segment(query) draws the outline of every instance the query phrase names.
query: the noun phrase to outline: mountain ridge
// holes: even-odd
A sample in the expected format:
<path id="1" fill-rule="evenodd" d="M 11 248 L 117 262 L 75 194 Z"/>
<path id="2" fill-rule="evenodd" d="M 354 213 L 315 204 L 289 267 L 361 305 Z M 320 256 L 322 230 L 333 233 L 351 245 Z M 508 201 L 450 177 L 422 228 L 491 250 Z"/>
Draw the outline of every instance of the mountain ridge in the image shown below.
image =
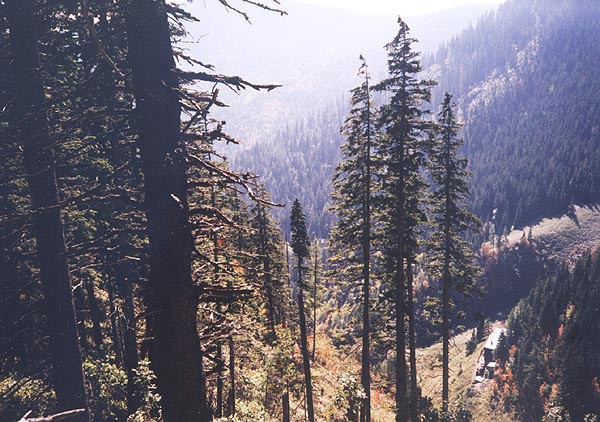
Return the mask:
<path id="1" fill-rule="evenodd" d="M 395 35 L 397 17 L 392 14 L 359 12 L 314 5 L 286 4 L 287 16 L 255 11 L 249 15 L 253 25 L 245 25 L 242 17 L 232 13 L 227 14 L 216 4 L 195 2 L 186 6 L 201 20 L 189 26 L 190 42 L 180 45 L 194 56 L 202 57 L 205 62 L 213 64 L 221 73 L 242 75 L 245 79 L 260 83 L 277 83 L 283 86 L 269 93 L 244 92 L 239 95 L 223 90 L 222 99 L 232 107 L 218 112 L 218 118 L 229 122 L 228 131 L 249 146 L 261 142 L 267 142 L 288 124 L 305 118 L 333 106 L 359 82 L 356 76 L 359 54 L 363 54 L 369 62 L 373 78 L 384 78 L 386 70 L 386 59 L 383 47 Z M 430 15 L 407 18 L 415 36 L 420 38 L 420 49 L 434 52 L 441 43 L 476 21 L 481 16 L 494 8 L 490 4 L 456 8 Z"/>
<path id="2" fill-rule="evenodd" d="M 600 53 L 591 40 L 600 20 L 600 7 L 588 1 L 579 2 L 580 9 L 567 2 L 555 1 L 548 4 L 534 0 L 526 2 L 510 1 L 500 6 L 497 12 L 483 15 L 476 26 L 469 26 L 460 34 L 447 42 L 434 54 L 424 55 L 425 74 L 439 80 L 430 108 L 435 112 L 442 95 L 446 90 L 455 96 L 459 116 L 464 124 L 464 152 L 469 161 L 472 174 L 473 209 L 483 219 L 494 223 L 500 233 L 534 223 L 542 218 L 563 215 L 572 203 L 584 205 L 600 201 L 600 115 L 600 103 L 590 94 L 599 90 L 595 59 Z M 287 135 L 298 138 L 289 141 L 276 135 L 273 142 L 265 141 L 263 146 L 256 145 L 235 156 L 232 163 L 242 169 L 252 168 L 262 175 L 267 187 L 279 193 L 283 191 L 278 177 L 287 180 L 289 175 L 281 176 L 290 163 L 278 164 L 279 156 L 273 152 L 286 149 L 277 144 L 285 143 L 291 150 L 282 154 L 303 154 L 302 139 L 314 136 L 308 132 Z M 319 222 L 332 221 L 327 209 L 328 197 L 324 193 L 317 203 L 309 205 L 314 211 L 308 215 L 318 233 L 327 233 L 327 226 Z M 284 203 L 297 196 L 305 202 L 313 200 L 304 196 L 298 180 L 293 180 L 290 188 L 277 198 Z M 330 179 L 322 171 L 307 183 L 325 193 Z M 322 166 L 333 168 L 337 162 L 337 154 L 327 155 L 324 151 L 316 156 Z M 271 157 L 272 164 L 254 167 L 249 164 L 260 154 Z M 340 135 L 330 131 L 322 140 L 330 151 L 330 144 L 341 141 Z M 329 120 L 341 125 L 344 116 L 329 113 Z M 568 68 L 567 59 L 578 64 L 571 72 Z M 334 110 L 344 109 L 344 105 L 335 105 Z M 278 219 L 286 221 L 283 211 Z M 303 172 L 299 167 L 292 172 Z"/>

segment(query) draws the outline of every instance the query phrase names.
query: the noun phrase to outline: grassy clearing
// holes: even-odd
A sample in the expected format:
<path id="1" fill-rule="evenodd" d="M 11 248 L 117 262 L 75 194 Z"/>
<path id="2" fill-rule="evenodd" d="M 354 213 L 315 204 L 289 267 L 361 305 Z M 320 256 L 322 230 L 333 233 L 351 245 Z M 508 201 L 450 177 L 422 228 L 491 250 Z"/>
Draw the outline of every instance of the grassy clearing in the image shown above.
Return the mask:
<path id="1" fill-rule="evenodd" d="M 528 235 L 531 228 L 532 238 L 540 242 L 540 252 L 551 259 L 562 260 L 574 262 L 586 251 L 600 248 L 600 206 L 574 206 L 570 215 L 566 215 L 559 218 L 547 218 L 532 227 L 527 227 L 522 230 L 514 230 L 508 236 L 507 240 L 509 245 L 514 245 L 524 236 Z"/>
<path id="2" fill-rule="evenodd" d="M 480 343 L 473 354 L 466 356 L 466 346 L 474 330 L 469 330 L 452 337 L 450 344 L 450 403 L 454 406 L 461 406 L 471 411 L 474 421 L 488 422 L 493 421 L 502 422 L 515 421 L 514 416 L 504 413 L 495 406 L 493 387 L 494 383 L 490 380 L 480 384 L 473 383 L 477 361 L 486 341 Z M 430 397 L 436 406 L 441 406 L 442 387 L 441 366 L 442 344 L 438 343 L 429 347 L 417 350 L 417 365 L 419 381 L 423 395 Z M 491 328 L 502 327 L 502 322 L 495 322 Z"/>

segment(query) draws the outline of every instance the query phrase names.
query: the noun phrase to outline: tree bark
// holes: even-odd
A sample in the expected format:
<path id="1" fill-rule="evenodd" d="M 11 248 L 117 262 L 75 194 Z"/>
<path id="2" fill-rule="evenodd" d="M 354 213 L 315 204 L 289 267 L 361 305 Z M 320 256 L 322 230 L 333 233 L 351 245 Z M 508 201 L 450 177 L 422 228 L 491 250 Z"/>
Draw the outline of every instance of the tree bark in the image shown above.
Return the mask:
<path id="1" fill-rule="evenodd" d="M 141 405 L 140 399 L 136 385 L 135 378 L 135 371 L 138 367 L 139 363 L 137 348 L 137 336 L 136 338 L 137 329 L 135 315 L 135 310 L 133 286 L 127 278 L 123 276 L 122 269 L 118 268 L 118 273 L 119 293 L 123 302 L 123 314 L 121 320 L 121 330 L 123 337 L 123 362 L 127 377 L 127 410 L 130 415 L 136 412 Z"/>
<path id="2" fill-rule="evenodd" d="M 282 420 L 284 422 L 290 422 L 291 418 L 290 417 L 290 407 L 289 392 L 287 391 L 283 393 L 282 400 L 282 413 L 283 411 Z"/>
<path id="3" fill-rule="evenodd" d="M 310 363 L 310 358 L 307 341 L 307 330 L 303 291 L 304 289 L 302 277 L 302 260 L 298 259 L 298 297 L 299 317 L 299 321 L 301 336 L 301 350 L 303 358 L 303 365 L 305 380 L 307 409 L 309 422 L 315 422 L 314 415 L 313 398 L 312 385 Z"/>
<path id="4" fill-rule="evenodd" d="M 104 340 L 102 332 L 101 323 L 104 319 L 105 315 L 100 308 L 96 299 L 93 279 L 89 278 L 85 280 L 85 283 L 91 319 L 92 321 L 92 336 L 94 340 L 94 343 L 99 354 L 102 354 L 102 347 Z"/>
<path id="5" fill-rule="evenodd" d="M 35 24 L 34 5 L 32 0 L 8 0 L 5 5 L 10 32 L 10 42 L 12 50 L 15 87 L 14 110 L 13 120 L 16 134 L 22 142 L 24 159 L 27 171 L 32 207 L 36 212 L 32 219 L 44 297 L 44 302 L 53 372 L 53 382 L 59 411 L 88 408 L 82 368 L 82 361 L 71 282 L 67 259 L 67 253 L 59 207 L 59 195 L 56 177 L 52 142 L 48 129 L 48 120 L 45 107 L 44 89 L 38 47 L 38 38 Z M 87 411 L 77 417 L 79 421 L 89 420 Z"/>
<path id="6" fill-rule="evenodd" d="M 206 388 L 202 365 L 202 355 L 197 328 L 197 315 L 198 299 L 191 273 L 193 241 L 189 219 L 185 151 L 185 147 L 180 138 L 180 119 L 181 109 L 177 92 L 179 84 L 176 74 L 165 0 L 131 0 L 127 2 L 126 20 L 129 62 L 132 72 L 136 106 L 138 142 L 141 154 L 145 189 L 145 207 L 149 245 L 150 269 L 147 300 L 147 312 L 153 315 L 151 320 L 152 338 L 149 349 L 151 364 L 157 378 L 157 386 L 162 399 L 163 418 L 165 422 L 202 422 L 211 420 L 212 416 L 206 397 Z"/>
<path id="7" fill-rule="evenodd" d="M 409 342 L 409 355 L 410 377 L 410 400 L 409 404 L 410 408 L 410 417 L 412 422 L 417 422 L 418 414 L 418 392 L 417 377 L 416 354 L 415 318 L 414 304 L 413 267 L 413 260 L 412 252 L 407 253 L 407 276 L 408 298 L 408 306 Z"/>
<path id="8" fill-rule="evenodd" d="M 449 397 L 449 346 L 450 336 L 449 329 L 450 307 L 450 284 L 451 280 L 450 267 L 450 250 L 452 241 L 450 227 L 451 212 L 450 207 L 451 200 L 450 195 L 451 188 L 450 183 L 450 152 L 448 142 L 445 145 L 445 168 L 444 195 L 445 199 L 444 232 L 445 241 L 444 250 L 444 257 L 442 304 L 443 357 L 442 361 L 443 371 L 442 380 L 443 380 L 442 403 L 442 409 L 445 413 L 448 409 Z"/>
<path id="9" fill-rule="evenodd" d="M 108 290 L 110 319 L 111 335 L 113 346 L 113 350 L 115 354 L 116 363 L 118 367 L 123 368 L 123 344 L 117 317 L 118 311 L 116 307 L 115 300 L 114 286 L 110 286 Z"/>
<path id="10" fill-rule="evenodd" d="M 312 354 L 312 361 L 315 362 L 316 346 L 317 322 L 316 311 L 317 313 L 317 298 L 318 266 L 318 246 L 315 239 L 315 256 L 313 280 L 313 331 Z"/>
<path id="11" fill-rule="evenodd" d="M 369 76 L 367 70 L 366 77 L 367 111 L 367 126 L 365 160 L 365 195 L 363 203 L 362 249 L 363 305 L 363 313 L 362 317 L 363 321 L 361 361 L 361 382 L 365 395 L 365 399 L 361 411 L 361 422 L 370 422 L 371 418 L 371 402 L 370 349 L 370 271 L 371 249 L 371 121 L 369 83 Z"/>
<path id="12" fill-rule="evenodd" d="M 228 416 L 233 417 L 236 412 L 236 404 L 235 373 L 235 345 L 233 336 L 229 336 L 228 340 L 229 344 L 229 375 L 230 389 L 228 399 Z"/>

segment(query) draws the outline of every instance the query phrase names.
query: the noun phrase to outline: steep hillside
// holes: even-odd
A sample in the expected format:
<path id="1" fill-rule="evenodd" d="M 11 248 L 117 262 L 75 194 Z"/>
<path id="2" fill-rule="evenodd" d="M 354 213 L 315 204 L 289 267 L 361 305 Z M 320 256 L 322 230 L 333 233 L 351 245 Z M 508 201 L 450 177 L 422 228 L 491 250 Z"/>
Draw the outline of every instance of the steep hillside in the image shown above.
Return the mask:
<path id="1" fill-rule="evenodd" d="M 245 25 L 241 16 L 226 13 L 216 4 L 195 2 L 189 6 L 197 11 L 200 22 L 189 27 L 196 42 L 182 45 L 225 73 L 240 74 L 253 81 L 282 83 L 282 87 L 268 93 L 245 92 L 241 95 L 223 91 L 225 101 L 233 107 L 220 112 L 219 117 L 228 122 L 227 131 L 242 140 L 243 149 L 228 151 L 233 167 L 243 170 L 250 169 L 261 177 L 275 201 L 288 205 L 297 196 L 306 208 L 310 232 L 326 238 L 334 216 L 328 211 L 331 179 L 339 157 L 339 150 L 342 140 L 339 131 L 348 109 L 348 91 L 359 83 L 356 74 L 360 52 L 367 58 L 374 80 L 385 77 L 386 62 L 384 45 L 391 40 L 397 30 L 396 15 L 381 13 L 365 13 L 313 5 L 285 4 L 288 15 L 283 17 L 254 11 L 251 15 L 252 25 Z M 469 5 L 429 15 L 407 18 L 414 36 L 419 39 L 418 48 L 428 52 L 435 51 L 440 44 L 461 31 L 491 9 L 492 5 Z M 277 219 L 286 225 L 289 208 L 274 210 Z"/>
<path id="2" fill-rule="evenodd" d="M 443 92 L 448 91 L 454 94 L 464 123 L 465 153 L 469 159 L 472 173 L 473 209 L 482 219 L 493 221 L 499 234 L 534 223 L 542 218 L 563 215 L 571 204 L 592 204 L 600 202 L 600 101 L 596 94 L 600 89 L 600 45 L 595 40 L 600 27 L 600 4 L 588 0 L 572 1 L 519 0 L 506 3 L 439 49 L 437 53 L 424 58 L 427 73 L 439 81 L 431 107 L 435 109 Z M 314 109 L 314 104 L 341 104 L 335 107 L 319 108 L 320 118 L 309 117 L 318 113 L 304 111 L 306 117 L 287 126 L 300 130 L 284 130 L 285 119 L 262 124 L 256 133 L 272 133 L 257 146 L 234 158 L 234 164 L 244 168 L 255 162 L 264 162 L 264 166 L 253 167 L 264 179 L 268 188 L 276 193 L 274 198 L 284 203 L 297 196 L 310 207 L 309 217 L 315 233 L 326 233 L 331 219 L 327 212 L 330 175 L 339 155 L 327 153 L 340 138 L 335 129 L 344 119 L 345 102 L 338 97 L 322 94 L 333 92 L 333 86 L 350 87 L 355 70 L 348 64 L 335 69 L 347 69 L 333 78 L 326 72 L 321 75 L 330 82 L 317 93 L 307 95 L 301 100 L 285 94 L 278 105 L 271 104 L 272 117 L 291 107 Z M 371 62 L 375 79 L 384 65 L 383 50 L 379 45 L 374 51 Z M 316 187 L 320 194 L 305 195 L 304 186 Z M 425 18 L 415 26 L 414 35 L 420 37 Z M 303 156 L 293 162 L 285 157 L 290 154 Z"/>
<path id="3" fill-rule="evenodd" d="M 515 420 L 514 413 L 497 405 L 497 400 L 494 396 L 495 383 L 491 380 L 475 384 L 474 379 L 478 360 L 487 339 L 479 343 L 472 353 L 466 354 L 467 344 L 473 333 L 472 329 L 453 336 L 451 341 L 450 358 L 451 373 L 449 382 L 450 390 L 450 400 L 453 404 L 468 410 L 471 414 L 473 422 L 483 421 L 507 422 Z M 440 358 L 442 351 L 442 344 L 438 343 L 426 348 L 418 349 L 417 354 L 418 361 L 417 365 L 419 380 L 423 395 L 431 398 L 435 405 L 441 404 L 442 381 L 439 374 L 440 368 Z M 490 328 L 503 326 L 501 322 L 494 322 Z"/>
<path id="4" fill-rule="evenodd" d="M 598 309 L 600 305 L 600 254 L 585 254 L 571 270 L 561 267 L 535 287 L 529 296 L 521 301 L 509 315 L 507 339 L 496 356 L 504 367 L 497 380 L 499 396 L 505 405 L 517 409 L 522 420 L 570 420 L 574 421 L 595 420 L 600 416 L 600 360 L 596 351 L 600 345 L 600 327 L 598 323 Z"/>
<path id="5" fill-rule="evenodd" d="M 576 260 L 587 252 L 600 248 L 600 209 L 597 205 L 584 207 L 574 206 L 569 214 L 558 218 L 546 218 L 537 224 L 522 230 L 514 230 L 507 237 L 507 243 L 511 246 L 516 245 L 525 236 L 529 236 L 537 242 L 539 251 L 548 258 L 558 262 L 564 261 L 573 264 Z"/>
<path id="6" fill-rule="evenodd" d="M 568 1 L 512 0 L 501 6 L 497 12 L 482 19 L 476 27 L 468 30 L 439 50 L 436 55 L 426 60 L 432 75 L 440 82 L 436 98 L 446 90 L 455 94 L 465 123 L 465 152 L 470 159 L 473 176 L 473 207 L 482 218 L 494 218 L 501 231 L 529 224 L 542 217 L 564 214 L 571 203 L 589 204 L 598 202 L 600 194 L 600 103 L 597 94 L 600 90 L 600 44 L 596 41 L 600 26 L 600 3 L 588 0 Z"/>
<path id="7" fill-rule="evenodd" d="M 344 119 L 346 107 L 344 103 L 334 108 L 314 114 L 282 129 L 268 142 L 258 143 L 242 153 L 233 157 L 231 165 L 243 171 L 250 170 L 260 175 L 275 202 L 290 205 L 296 197 L 301 200 L 307 213 L 309 234 L 325 239 L 333 223 L 334 215 L 329 211 L 330 205 L 331 180 L 335 166 L 340 156 L 339 150 L 342 140 L 339 129 Z M 290 208 L 286 207 L 273 209 L 273 213 L 277 220 L 283 223 L 283 227 L 288 227 Z"/>

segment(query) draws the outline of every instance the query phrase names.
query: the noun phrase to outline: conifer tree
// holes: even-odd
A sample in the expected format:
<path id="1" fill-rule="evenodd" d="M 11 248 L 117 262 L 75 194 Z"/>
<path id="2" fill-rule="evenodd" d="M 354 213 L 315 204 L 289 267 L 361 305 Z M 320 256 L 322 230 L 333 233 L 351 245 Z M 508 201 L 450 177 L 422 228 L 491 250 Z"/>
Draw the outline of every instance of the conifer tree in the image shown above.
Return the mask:
<path id="1" fill-rule="evenodd" d="M 469 174 L 467 170 L 467 160 L 459 157 L 459 148 L 463 144 L 458 134 L 461 127 L 457 124 L 453 109 L 452 98 L 447 92 L 439 114 L 438 135 L 431 152 L 431 175 L 436 187 L 432 193 L 432 249 L 431 268 L 435 276 L 441 283 L 443 354 L 442 360 L 443 378 L 442 406 L 444 411 L 448 411 L 449 389 L 449 350 L 450 330 L 449 323 L 452 300 L 452 291 L 467 293 L 471 289 L 479 271 L 474 263 L 475 259 L 474 254 L 464 236 L 469 230 L 477 230 L 480 224 L 478 219 L 468 211 L 466 203 L 469 197 Z"/>
<path id="2" fill-rule="evenodd" d="M 256 232 L 256 245 L 258 248 L 259 257 L 261 261 L 263 281 L 262 286 L 265 295 L 266 303 L 267 324 L 269 331 L 269 336 L 271 340 L 276 340 L 276 331 L 275 327 L 277 322 L 276 311 L 274 277 L 274 256 L 280 245 L 273 242 L 273 234 L 265 205 L 257 202 L 254 211 L 256 215 L 252 221 L 252 225 Z"/>
<path id="3" fill-rule="evenodd" d="M 277 363 L 268 366 L 265 400 L 266 408 L 272 408 L 275 402 L 289 412 L 289 367 L 292 362 L 290 356 L 283 358 L 285 345 L 289 335 L 287 327 L 289 321 L 288 314 L 289 294 L 282 238 L 279 225 L 273 219 L 266 204 L 258 202 L 250 209 L 250 226 L 253 230 L 250 236 L 249 245 L 249 251 L 257 251 L 259 264 L 256 269 L 256 284 L 260 286 L 261 298 L 259 314 L 267 316 L 264 322 L 268 334 L 264 336 L 267 342 L 273 344 L 273 350 Z M 267 198 L 268 195 L 262 186 L 258 190 L 262 198 Z"/>
<path id="4" fill-rule="evenodd" d="M 223 408 L 224 382 L 223 378 L 224 372 L 223 349 L 222 341 L 219 339 L 216 344 L 216 366 L 215 370 L 216 376 L 216 402 L 213 409 L 215 418 L 221 418 L 223 415 Z M 222 265 L 219 265 L 221 258 L 223 239 L 219 237 L 218 227 L 212 231 L 212 256 L 215 267 L 213 271 L 213 284 L 218 287 L 221 283 L 221 277 Z M 222 204 L 217 205 L 216 196 L 216 187 L 211 185 L 210 194 L 211 206 L 215 209 L 221 208 Z M 223 315 L 222 302 L 216 302 L 216 311 L 217 315 Z"/>
<path id="5" fill-rule="evenodd" d="M 193 243 L 189 215 L 185 151 L 180 134 L 181 108 L 177 91 L 179 86 L 171 42 L 171 34 L 165 1 L 130 0 L 126 12 L 129 62 L 131 66 L 136 103 L 137 130 L 141 154 L 145 191 L 145 206 L 148 228 L 150 267 L 147 311 L 153 314 L 151 324 L 153 339 L 149 351 L 153 368 L 157 376 L 157 385 L 162 398 L 163 417 L 167 421 L 207 421 L 211 419 L 211 412 L 208 405 L 202 367 L 202 356 L 196 323 L 198 300 L 191 273 Z"/>
<path id="6" fill-rule="evenodd" d="M 206 110 L 217 103 L 216 94 L 190 96 L 179 80 L 201 79 L 219 83 L 227 79 L 232 86 L 253 86 L 236 77 L 178 72 L 169 59 L 182 54 L 168 45 L 168 35 L 178 37 L 183 30 L 178 21 L 184 11 L 164 2 L 111 1 L 83 2 L 3 2 L 0 7 L 1 42 L 1 70 L 20 64 L 18 55 L 6 55 L 7 40 L 14 35 L 34 35 L 29 24 L 7 31 L 5 11 L 16 5 L 21 12 L 33 9 L 41 39 L 35 40 L 41 49 L 41 62 L 22 71 L 0 72 L 2 150 L 11 153 L 9 170 L 18 176 L 11 183 L 20 188 L 20 197 L 2 198 L 2 236 L 17 237 L 19 226 L 26 231 L 19 241 L 29 248 L 18 261 L 2 258 L 12 268 L 1 279 L 12 278 L 13 268 L 25 261 L 29 275 L 27 295 L 34 289 L 36 302 L 40 296 L 34 278 L 45 280 L 31 260 L 34 245 L 35 226 L 18 224 L 41 216 L 47 221 L 45 237 L 57 235 L 61 217 L 66 221 L 61 247 L 58 236 L 50 253 L 58 257 L 52 277 L 65 280 L 66 258 L 72 259 L 70 273 L 82 326 L 81 340 L 89 340 L 85 356 L 95 367 L 128 377 L 127 406 L 130 414 L 135 412 L 144 398 L 133 382 L 138 363 L 136 333 L 136 308 L 134 283 L 150 287 L 146 292 L 162 290 L 151 299 L 154 311 L 145 312 L 147 344 L 154 346 L 178 330 L 153 330 L 170 317 L 171 328 L 181 328 L 182 316 L 188 315 L 186 328 L 194 327 L 198 295 L 209 296 L 200 282 L 190 287 L 187 277 L 188 247 L 187 225 L 185 189 L 199 190 L 198 180 L 185 179 L 193 150 L 183 143 L 194 136 L 191 121 L 179 122 L 181 107 L 188 112 L 191 102 Z M 22 339 L 46 359 L 46 351 L 53 353 L 55 333 L 62 335 L 62 368 L 54 371 L 61 383 L 54 391 L 60 408 L 87 407 L 83 405 L 64 405 L 64 389 L 85 391 L 82 382 L 75 381 L 70 367 L 77 338 L 64 318 L 71 311 L 64 298 L 72 300 L 70 285 L 53 288 L 47 296 L 47 303 L 61 295 L 61 304 L 48 306 L 49 320 L 63 320 L 64 330 L 31 331 Z M 195 408 L 197 394 L 180 406 L 173 406 L 173 397 L 182 393 L 190 379 L 199 380 L 191 367 L 188 377 L 157 370 L 161 393 L 164 419 L 173 419 L 173 409 Z M 36 165 L 49 167 L 60 161 L 60 181 L 51 168 L 36 171 L 19 167 L 33 142 L 21 151 L 11 151 L 14 135 L 38 130 L 33 139 L 40 144 Z M 92 419 L 107 418 L 109 401 L 96 393 L 108 386 L 92 375 L 87 382 Z M 159 205 L 156 196 L 169 197 L 182 218 L 174 224 L 170 216 L 145 220 L 140 209 L 142 188 L 146 188 L 146 211 L 156 217 Z M 35 209 L 26 204 L 27 177 L 48 183 L 38 186 L 52 203 Z M 10 91 L 10 101 L 5 101 L 5 88 L 15 85 L 19 97 L 35 93 L 40 101 L 23 119 L 21 103 Z M 107 420 L 123 419 L 125 390 L 118 388 L 124 394 L 110 397 L 115 410 Z M 226 169 L 212 180 L 219 185 L 247 180 Z M 184 308 L 162 305 L 181 292 Z M 229 286 L 219 292 L 218 300 L 230 304 Z M 151 256 L 151 283 L 145 283 L 148 252 Z M 150 223 L 151 247 L 146 248 L 144 227 Z M 134 149 L 134 131 L 130 126 L 136 113 L 138 138 Z M 131 184 L 140 175 L 141 162 L 146 184 Z M 170 265 L 170 269 L 156 278 L 156 268 Z M 167 284 L 174 280 L 186 284 L 169 290 Z M 238 273 L 248 266 L 227 262 Z M 224 138 L 218 128 L 205 137 Z M 194 276 L 201 274 L 202 264 L 193 263 Z M 80 191 L 85 199 L 94 198 L 93 207 L 79 198 Z M 193 334 L 178 337 L 194 344 Z M 33 363 L 37 356 L 26 351 L 26 359 Z M 18 54 L 29 54 L 34 50 L 22 47 Z M 2 305 L 9 290 L 2 285 Z M 201 359 L 201 355 L 192 351 L 188 359 Z M 39 80 L 22 83 L 34 73 Z M 12 199 L 18 201 L 19 208 L 10 209 Z M 146 165 L 154 159 L 165 166 Z M 45 384 L 47 370 L 38 377 Z M 156 370 L 156 349 L 151 353 Z M 12 245 L 2 242 L 2 252 Z M 18 82 L 7 75 L 17 73 Z M 2 169 L 3 185 L 8 173 Z M 178 358 L 167 357 L 181 366 Z M 157 227 L 169 227 L 157 234 Z M 201 215 L 208 207 L 203 208 L 194 215 Z M 129 47 L 129 63 L 124 57 Z M 21 143 L 16 135 L 14 145 Z"/>
<path id="7" fill-rule="evenodd" d="M 381 205 L 380 209 L 383 230 L 386 265 L 392 280 L 391 288 L 395 322 L 396 374 L 396 420 L 400 422 L 409 419 L 409 402 L 407 394 L 406 341 L 406 329 L 405 324 L 407 295 L 405 265 L 407 254 L 407 248 L 411 241 L 417 221 L 414 214 L 415 195 L 419 194 L 422 183 L 420 173 L 428 147 L 428 143 L 424 135 L 431 127 L 427 119 L 428 111 L 422 108 L 423 104 L 430 101 L 430 91 L 435 82 L 417 79 L 421 68 L 419 53 L 412 51 L 412 45 L 416 40 L 410 37 L 408 25 L 399 18 L 399 31 L 393 41 L 387 44 L 389 77 L 375 86 L 374 90 L 386 92 L 389 96 L 389 102 L 381 107 L 378 127 L 386 133 L 377 144 L 377 158 L 381 165 Z"/>
<path id="8" fill-rule="evenodd" d="M 363 79 L 363 83 L 352 91 L 350 114 L 341 131 L 347 140 L 341 148 L 343 157 L 334 174 L 332 196 L 335 203 L 334 210 L 339 219 L 331 234 L 332 247 L 341 265 L 347 269 L 349 280 L 362 283 L 362 325 L 361 384 L 366 397 L 361 410 L 361 421 L 370 421 L 370 309 L 372 221 L 373 171 L 374 164 L 372 158 L 375 116 L 374 106 L 371 101 L 369 72 L 366 60 L 360 55 L 361 64 L 358 74 Z M 355 242 L 360 238 L 360 243 Z"/>
<path id="9" fill-rule="evenodd" d="M 82 366 L 82 358 L 75 314 L 75 310 L 62 221 L 55 163 L 54 145 L 49 132 L 46 100 L 38 47 L 38 36 L 33 0 L 10 0 L 4 6 L 9 27 L 15 89 L 12 120 L 14 132 L 22 146 L 33 212 L 32 220 L 40 271 L 41 282 L 44 292 L 44 304 L 52 360 L 53 380 L 59 410 L 88 409 Z M 87 413 L 78 420 L 89 420 Z"/>
<path id="10" fill-rule="evenodd" d="M 312 295 L 311 299 L 313 332 L 312 347 L 311 358 L 313 362 L 315 361 L 316 351 L 317 323 L 317 311 L 319 300 L 319 296 L 320 292 L 319 287 L 321 267 L 321 253 L 319 249 L 319 239 L 313 239 L 313 252 L 311 257 L 312 261 Z"/>
<path id="11" fill-rule="evenodd" d="M 310 358 L 307 341 L 307 329 L 306 316 L 304 302 L 304 289 L 305 289 L 303 277 L 304 263 L 309 256 L 310 240 L 307 233 L 305 217 L 302 207 L 298 199 L 295 199 L 291 209 L 290 219 L 291 237 L 291 246 L 297 261 L 298 289 L 298 300 L 301 350 L 303 359 L 303 365 L 305 380 L 306 396 L 306 400 L 309 422 L 315 422 L 314 412 L 311 375 L 310 362 Z"/>
<path id="12" fill-rule="evenodd" d="M 407 222 L 404 248 L 406 291 L 407 295 L 406 310 L 408 326 L 409 354 L 409 397 L 408 401 L 410 420 L 418 420 L 418 403 L 420 393 L 417 382 L 416 347 L 416 327 L 415 304 L 414 277 L 416 258 L 422 247 L 424 226 L 427 221 L 425 203 L 427 185 L 419 173 L 414 173 L 407 180 L 407 203 L 406 212 Z M 427 151 L 430 147 L 430 136 L 428 136 Z"/>

